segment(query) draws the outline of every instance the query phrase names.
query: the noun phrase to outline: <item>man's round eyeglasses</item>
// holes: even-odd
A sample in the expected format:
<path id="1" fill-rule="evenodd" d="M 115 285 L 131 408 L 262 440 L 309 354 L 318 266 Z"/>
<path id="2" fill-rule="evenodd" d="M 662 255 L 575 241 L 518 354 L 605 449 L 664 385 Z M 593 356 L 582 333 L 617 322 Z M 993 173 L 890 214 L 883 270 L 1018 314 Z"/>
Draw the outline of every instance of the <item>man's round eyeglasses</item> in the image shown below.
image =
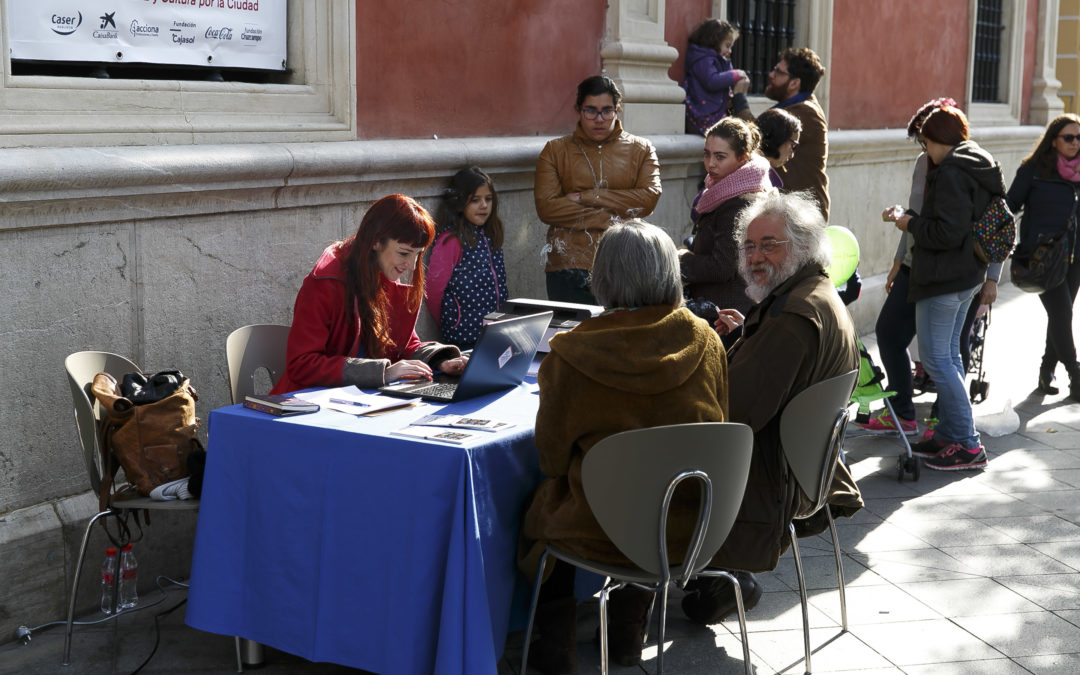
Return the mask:
<path id="1" fill-rule="evenodd" d="M 604 120 L 609 121 L 615 118 L 617 112 L 616 108 L 611 108 L 597 109 L 591 106 L 587 106 L 580 109 L 586 119 L 590 120 L 594 120 L 600 117 Z"/>
<path id="2" fill-rule="evenodd" d="M 778 75 L 784 75 L 790 77 L 792 73 L 785 71 L 781 70 L 778 66 L 771 69 L 771 73 Z"/>
<path id="3" fill-rule="evenodd" d="M 775 252 L 781 245 L 789 243 L 791 240 L 768 240 L 756 245 L 752 242 L 745 242 L 739 245 L 738 248 L 742 254 L 748 257 L 752 256 L 755 252 L 759 252 L 766 256 L 768 256 Z"/>

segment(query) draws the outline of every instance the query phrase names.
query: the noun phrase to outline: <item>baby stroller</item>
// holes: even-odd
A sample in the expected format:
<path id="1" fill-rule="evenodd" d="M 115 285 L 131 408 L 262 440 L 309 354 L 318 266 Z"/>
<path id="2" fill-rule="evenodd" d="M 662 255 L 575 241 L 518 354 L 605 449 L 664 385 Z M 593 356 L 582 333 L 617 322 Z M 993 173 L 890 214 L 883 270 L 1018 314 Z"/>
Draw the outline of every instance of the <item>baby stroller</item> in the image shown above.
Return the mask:
<path id="1" fill-rule="evenodd" d="M 986 400 L 989 390 L 989 383 L 986 379 L 984 368 L 984 351 L 987 331 L 991 318 L 991 306 L 982 304 L 977 307 L 968 337 L 967 373 L 976 373 L 976 377 L 969 383 L 969 399 L 972 404 L 980 403 Z M 936 386 L 929 375 L 923 368 L 920 362 L 915 362 L 912 376 L 913 388 L 921 393 L 936 392 Z"/>
<path id="2" fill-rule="evenodd" d="M 869 420 L 870 404 L 879 400 L 883 401 L 896 429 L 896 433 L 904 444 L 905 452 L 900 454 L 897 459 L 897 480 L 903 482 L 905 473 L 911 474 L 913 482 L 920 479 L 920 463 L 912 454 L 910 443 L 901 429 L 900 419 L 895 413 L 889 400 L 896 392 L 882 389 L 881 383 L 884 379 L 884 374 L 874 361 L 860 339 L 858 343 L 860 354 L 860 363 L 858 380 L 850 400 L 859 406 L 856 421 L 865 421 Z"/>

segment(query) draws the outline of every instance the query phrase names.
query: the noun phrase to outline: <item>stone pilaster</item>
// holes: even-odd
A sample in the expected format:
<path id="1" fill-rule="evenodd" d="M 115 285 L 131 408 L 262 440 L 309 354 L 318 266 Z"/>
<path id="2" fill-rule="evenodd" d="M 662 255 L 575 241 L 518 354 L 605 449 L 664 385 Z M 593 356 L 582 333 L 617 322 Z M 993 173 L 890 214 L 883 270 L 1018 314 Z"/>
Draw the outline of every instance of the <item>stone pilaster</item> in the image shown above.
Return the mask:
<path id="1" fill-rule="evenodd" d="M 678 56 L 678 51 L 664 41 L 665 0 L 609 0 L 605 34 L 600 53 L 605 73 L 615 81 L 624 94 L 622 120 L 627 131 L 636 135 L 674 134 L 682 133 L 684 128 L 684 92 L 668 75 L 668 70 Z"/>
<path id="2" fill-rule="evenodd" d="M 1059 2 L 1039 2 L 1035 68 L 1033 76 L 1029 116 L 1029 123 L 1043 125 L 1064 111 L 1065 107 L 1063 102 L 1057 95 L 1062 86 L 1056 75 L 1059 8 Z"/>

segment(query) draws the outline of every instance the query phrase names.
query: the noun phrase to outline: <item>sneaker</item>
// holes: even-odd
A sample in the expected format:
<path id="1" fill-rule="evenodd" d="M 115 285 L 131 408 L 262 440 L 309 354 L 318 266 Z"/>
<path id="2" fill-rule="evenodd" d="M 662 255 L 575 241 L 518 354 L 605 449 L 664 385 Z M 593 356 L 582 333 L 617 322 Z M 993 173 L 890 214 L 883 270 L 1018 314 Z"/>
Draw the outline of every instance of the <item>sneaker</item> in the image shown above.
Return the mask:
<path id="1" fill-rule="evenodd" d="M 931 469 L 949 471 L 979 469 L 987 467 L 987 458 L 983 446 L 979 445 L 972 449 L 966 449 L 959 444 L 955 443 L 949 445 L 940 452 L 936 457 L 924 460 L 924 464 Z"/>
<path id="2" fill-rule="evenodd" d="M 911 451 L 913 456 L 927 458 L 931 458 L 935 457 L 945 449 L 945 445 L 936 441 L 932 438 L 921 441 L 911 446 Z"/>
<path id="3" fill-rule="evenodd" d="M 183 478 L 178 480 L 172 481 L 158 486 L 151 490 L 150 494 L 150 498 L 158 501 L 181 500 L 192 499 L 193 495 L 189 492 L 188 488 L 189 478 Z"/>
<path id="4" fill-rule="evenodd" d="M 926 428 L 920 440 L 924 442 L 934 438 L 934 430 L 938 422 L 938 418 L 925 418 L 924 421 Z"/>
<path id="5" fill-rule="evenodd" d="M 857 426 L 866 431 L 873 434 L 895 434 L 897 431 L 893 416 L 892 417 L 887 407 L 876 417 L 870 420 L 866 423 L 858 423 Z M 897 417 L 904 434 L 910 436 L 918 433 L 918 424 L 913 420 L 905 420 Z"/>

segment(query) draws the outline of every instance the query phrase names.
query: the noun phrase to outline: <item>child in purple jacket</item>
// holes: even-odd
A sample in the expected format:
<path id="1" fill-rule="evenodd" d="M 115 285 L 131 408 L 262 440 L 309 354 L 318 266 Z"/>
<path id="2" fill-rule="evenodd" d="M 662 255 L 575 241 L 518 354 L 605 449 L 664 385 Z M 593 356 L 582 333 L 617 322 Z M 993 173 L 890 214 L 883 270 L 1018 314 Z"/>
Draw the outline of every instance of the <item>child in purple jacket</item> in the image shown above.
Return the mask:
<path id="1" fill-rule="evenodd" d="M 680 83 L 686 94 L 686 132 L 705 136 L 707 130 L 727 113 L 731 87 L 741 79 L 748 79 L 744 70 L 732 69 L 730 58 L 732 47 L 739 34 L 731 24 L 717 19 L 707 19 L 692 32 L 688 39 L 688 48 L 685 61 L 685 79 Z"/>

